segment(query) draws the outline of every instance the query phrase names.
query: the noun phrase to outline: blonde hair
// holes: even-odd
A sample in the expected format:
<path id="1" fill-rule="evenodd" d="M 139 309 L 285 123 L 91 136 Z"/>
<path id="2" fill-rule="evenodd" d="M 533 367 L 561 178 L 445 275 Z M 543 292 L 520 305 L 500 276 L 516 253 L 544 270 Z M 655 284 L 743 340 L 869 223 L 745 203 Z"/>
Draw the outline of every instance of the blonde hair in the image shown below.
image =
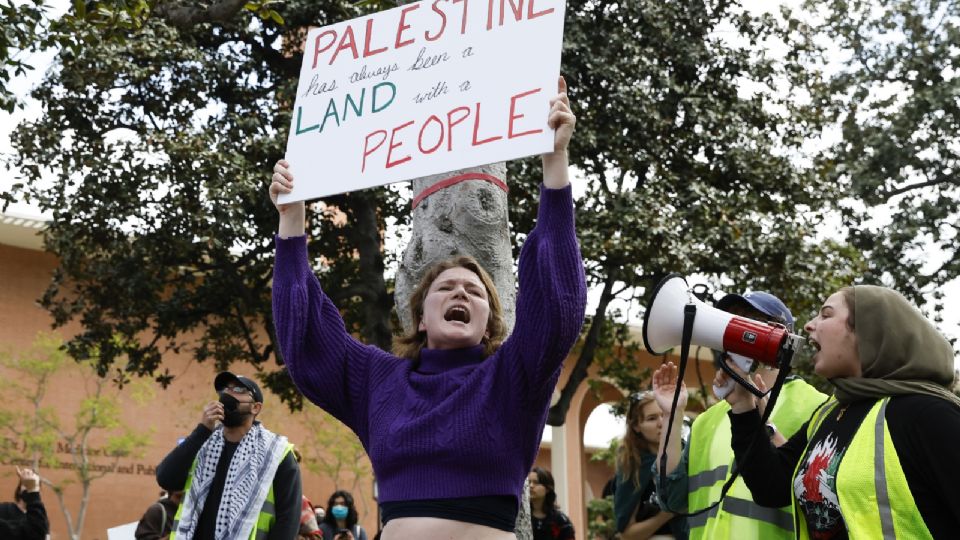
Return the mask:
<path id="1" fill-rule="evenodd" d="M 653 391 L 646 391 L 638 394 L 631 395 L 626 420 L 626 427 L 624 435 L 618 450 L 617 465 L 623 477 L 631 479 L 636 486 L 640 487 L 641 460 L 644 453 L 656 453 L 657 449 L 640 435 L 634 432 L 634 426 L 638 418 L 642 416 L 643 410 L 646 405 L 654 401 L 655 397 Z"/>
<path id="2" fill-rule="evenodd" d="M 486 289 L 488 302 L 490 309 L 487 324 L 487 331 L 481 341 L 484 346 L 484 354 L 488 356 L 497 350 L 502 343 L 506 332 L 506 328 L 503 318 L 502 308 L 498 293 L 491 277 L 474 258 L 466 255 L 461 255 L 437 263 L 425 273 L 410 299 L 410 312 L 413 323 L 411 332 L 396 339 L 394 345 L 394 352 L 397 356 L 414 360 L 419 360 L 421 350 L 427 345 L 427 336 L 425 331 L 420 331 L 419 327 L 423 317 L 423 306 L 431 285 L 440 274 L 447 270 L 459 267 L 467 269 L 476 274 Z"/>

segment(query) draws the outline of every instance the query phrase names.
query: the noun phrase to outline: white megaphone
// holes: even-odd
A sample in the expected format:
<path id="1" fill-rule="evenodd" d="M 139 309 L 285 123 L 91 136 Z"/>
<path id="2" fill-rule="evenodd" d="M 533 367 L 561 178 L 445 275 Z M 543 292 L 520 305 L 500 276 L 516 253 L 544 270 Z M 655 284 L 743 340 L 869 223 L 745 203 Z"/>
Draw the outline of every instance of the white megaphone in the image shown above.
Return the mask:
<path id="1" fill-rule="evenodd" d="M 792 350 L 796 344 L 791 335 L 784 326 L 764 323 L 734 315 L 711 306 L 698 299 L 690 290 L 685 279 L 676 274 L 671 274 L 662 280 L 656 287 L 644 317 L 642 333 L 645 347 L 651 354 L 660 355 L 682 344 L 685 306 L 692 304 L 697 308 L 689 344 L 704 346 L 717 351 L 727 351 L 743 371 L 749 371 L 755 361 L 778 368 L 782 350 L 788 343 Z M 714 387 L 715 392 L 721 400 L 733 387 L 733 380 L 722 388 Z"/>

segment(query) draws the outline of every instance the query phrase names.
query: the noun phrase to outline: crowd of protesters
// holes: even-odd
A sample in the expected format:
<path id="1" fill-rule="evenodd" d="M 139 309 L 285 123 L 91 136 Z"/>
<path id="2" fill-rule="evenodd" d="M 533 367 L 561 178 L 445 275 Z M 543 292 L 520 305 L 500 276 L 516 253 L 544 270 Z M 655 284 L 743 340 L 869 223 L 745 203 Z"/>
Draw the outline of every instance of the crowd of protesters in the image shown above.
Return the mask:
<path id="1" fill-rule="evenodd" d="M 507 337 L 497 288 L 479 262 L 465 254 L 438 262 L 425 273 L 410 302 L 413 327 L 392 352 L 361 343 L 347 329 L 339 311 L 310 267 L 304 228 L 304 202 L 280 203 L 280 195 L 292 192 L 295 177 L 287 161 L 275 164 L 268 193 L 279 214 L 273 282 L 273 307 L 277 341 L 289 375 L 303 395 L 352 429 L 368 452 L 378 482 L 379 528 L 371 537 L 363 527 L 351 492 L 337 489 L 320 508 L 303 495 L 299 453 L 285 435 L 272 431 L 258 419 L 264 408 L 263 392 L 254 380 L 227 371 L 216 375 L 212 385 L 219 398 L 204 405 L 195 429 L 160 462 L 155 476 L 165 495 L 146 510 L 136 530 L 137 539 L 220 540 L 396 540 L 446 538 L 477 540 L 515 540 L 518 515 L 529 514 L 533 540 L 588 538 L 558 505 L 552 472 L 534 465 L 549 405 L 565 359 L 580 334 L 586 302 L 585 274 L 577 240 L 567 150 L 576 121 L 561 77 L 547 120 L 555 132 L 554 148 L 543 155 L 538 218 L 519 255 L 515 329 Z M 609 482 L 615 539 L 636 540 L 651 538 L 952 538 L 960 529 L 960 468 L 954 465 L 955 448 L 960 447 L 960 399 L 950 391 L 954 383 L 954 348 L 900 293 L 879 286 L 846 287 L 827 298 L 814 318 L 803 326 L 814 349 L 813 371 L 829 382 L 830 397 L 797 378 L 784 382 L 775 370 L 740 374 L 764 393 L 776 380 L 783 390 L 773 409 L 739 384 L 686 427 L 687 391 L 675 365 L 666 362 L 652 375 L 652 389 L 631 396 L 626 407 L 626 430 L 618 446 L 615 477 Z M 13 502 L 0 504 L 0 538 L 39 540 L 49 536 L 49 524 L 40 493 L 41 479 L 34 470 L 20 468 Z M 752 292 L 724 297 L 717 308 L 794 331 L 794 316 L 781 300 L 767 292 Z M 730 376 L 718 369 L 715 384 L 726 388 Z M 728 366 L 731 356 L 722 352 L 717 361 Z"/>

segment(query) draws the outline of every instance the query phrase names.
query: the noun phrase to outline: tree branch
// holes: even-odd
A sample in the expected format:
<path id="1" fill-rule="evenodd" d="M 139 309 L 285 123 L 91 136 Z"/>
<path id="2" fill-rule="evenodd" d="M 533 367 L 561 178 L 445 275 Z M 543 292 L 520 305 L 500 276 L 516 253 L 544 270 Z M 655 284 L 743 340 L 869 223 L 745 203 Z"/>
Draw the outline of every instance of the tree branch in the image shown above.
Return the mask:
<path id="1" fill-rule="evenodd" d="M 243 335 L 243 339 L 246 344 L 248 351 L 257 364 L 262 363 L 265 359 L 260 356 L 258 344 L 255 342 L 248 324 L 244 316 L 236 306 L 232 309 L 233 315 L 241 329 Z"/>
<path id="2" fill-rule="evenodd" d="M 193 27 L 199 24 L 211 22 L 222 23 L 230 21 L 246 4 L 246 0 L 222 0 L 202 9 L 193 5 L 181 4 L 160 4 L 153 12 L 173 26 L 182 29 Z"/>
<path id="3" fill-rule="evenodd" d="M 356 283 L 342 287 L 338 287 L 327 293 L 328 297 L 337 305 L 354 297 L 358 297 L 364 300 L 374 300 L 375 296 L 373 290 L 369 286 L 362 284 Z"/>
<path id="4" fill-rule="evenodd" d="M 547 424 L 553 426 L 559 426 L 563 425 L 574 395 L 578 387 L 587 377 L 589 367 L 592 363 L 599 343 L 600 334 L 604 324 L 607 307 L 613 298 L 612 289 L 616 279 L 610 271 L 605 282 L 597 308 L 594 314 L 592 322 L 577 362 L 561 392 L 558 402 L 549 408 Z"/>
<path id="5" fill-rule="evenodd" d="M 941 176 L 941 177 L 929 181 L 910 184 L 894 189 L 887 194 L 885 199 L 888 200 L 898 195 L 903 194 L 918 189 L 944 184 L 957 184 L 957 180 L 952 177 L 945 177 Z"/>
<path id="6" fill-rule="evenodd" d="M 358 278 L 369 292 L 364 297 L 365 301 L 361 307 L 361 311 L 364 321 L 362 333 L 367 343 L 373 344 L 384 350 L 391 350 L 392 336 L 389 325 L 389 315 L 393 301 L 392 296 L 387 292 L 384 277 L 385 266 L 381 235 L 382 229 L 378 213 L 377 202 L 372 194 L 352 196 L 351 206 L 356 218 L 351 229 L 354 234 L 353 245 L 357 246 L 359 267 Z"/>

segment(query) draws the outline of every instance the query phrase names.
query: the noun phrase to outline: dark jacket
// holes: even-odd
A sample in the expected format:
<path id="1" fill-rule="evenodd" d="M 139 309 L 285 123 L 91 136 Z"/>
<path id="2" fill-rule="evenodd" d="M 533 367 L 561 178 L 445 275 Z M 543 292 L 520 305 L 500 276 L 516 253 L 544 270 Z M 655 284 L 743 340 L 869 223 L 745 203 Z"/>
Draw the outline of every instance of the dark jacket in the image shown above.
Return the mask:
<path id="1" fill-rule="evenodd" d="M 151 505 L 146 511 L 139 521 L 135 534 L 136 540 L 164 540 L 168 538 L 172 530 L 174 517 L 180 504 L 168 498 L 163 498 Z"/>
<path id="2" fill-rule="evenodd" d="M 49 531 L 49 524 L 45 508 L 41 500 L 39 493 L 26 492 L 21 495 L 27 507 L 25 513 L 14 503 L 0 503 L 0 538 L 7 540 L 43 540 Z"/>

